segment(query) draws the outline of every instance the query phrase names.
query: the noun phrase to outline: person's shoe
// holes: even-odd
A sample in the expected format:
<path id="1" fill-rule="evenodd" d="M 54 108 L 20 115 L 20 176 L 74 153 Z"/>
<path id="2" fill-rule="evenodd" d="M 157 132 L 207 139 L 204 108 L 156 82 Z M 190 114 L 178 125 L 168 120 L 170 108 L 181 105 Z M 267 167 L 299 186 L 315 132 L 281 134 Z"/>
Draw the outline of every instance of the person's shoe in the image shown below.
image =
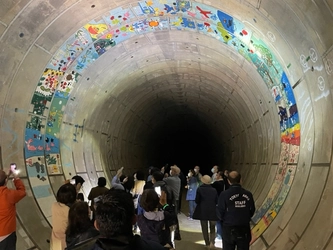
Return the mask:
<path id="1" fill-rule="evenodd" d="M 193 218 L 189 217 L 186 218 L 189 220 L 193 220 Z"/>
<path id="2" fill-rule="evenodd" d="M 211 242 L 209 246 L 210 249 L 215 249 L 215 244 Z"/>
<path id="3" fill-rule="evenodd" d="M 216 241 L 221 241 L 222 239 L 222 237 L 218 234 L 217 233 L 215 240 Z"/>

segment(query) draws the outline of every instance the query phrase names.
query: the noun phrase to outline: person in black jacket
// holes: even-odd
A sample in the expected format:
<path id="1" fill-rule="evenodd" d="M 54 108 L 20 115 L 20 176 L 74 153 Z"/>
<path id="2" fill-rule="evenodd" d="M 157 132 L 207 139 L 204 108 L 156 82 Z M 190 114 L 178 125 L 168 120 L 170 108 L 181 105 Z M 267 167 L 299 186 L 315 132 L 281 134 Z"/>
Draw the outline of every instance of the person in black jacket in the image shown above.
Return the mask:
<path id="1" fill-rule="evenodd" d="M 216 222 L 218 219 L 216 212 L 216 208 L 218 197 L 216 189 L 211 186 L 211 177 L 205 174 L 201 179 L 202 184 L 197 190 L 195 201 L 197 205 L 193 214 L 193 219 L 197 219 L 201 221 L 200 222 L 204 239 L 206 246 L 209 246 L 210 248 L 214 248 L 215 242 L 215 230 Z M 210 235 L 209 237 L 208 230 L 208 222 L 210 229 Z"/>
<path id="2" fill-rule="evenodd" d="M 218 204 L 218 210 L 222 223 L 222 232 L 223 250 L 235 250 L 236 246 L 238 250 L 248 250 L 251 239 L 250 221 L 255 211 L 255 206 L 253 198 L 252 193 L 242 188 L 240 183 L 241 179 L 241 175 L 237 171 L 233 171 L 229 173 L 228 180 L 230 185 L 229 189 L 221 193 L 219 197 Z"/>
<path id="3" fill-rule="evenodd" d="M 94 227 L 89 217 L 89 208 L 86 202 L 78 201 L 72 205 L 69 210 L 68 221 L 68 225 L 66 231 L 66 239 L 67 249 L 70 250 L 76 245 L 88 239 L 93 238 L 99 235 L 98 231 Z"/>
<path id="4" fill-rule="evenodd" d="M 97 204 L 95 226 L 100 232 L 100 236 L 91 250 L 160 250 L 164 250 L 163 246 L 153 241 L 148 241 L 143 239 L 138 235 L 133 235 L 132 228 L 133 224 L 136 223 L 136 219 L 134 205 L 131 194 L 128 193 L 123 190 L 111 189 L 108 193 L 103 196 L 101 200 Z"/>
<path id="5" fill-rule="evenodd" d="M 225 190 L 225 184 L 223 178 L 223 171 L 218 171 L 216 174 L 216 180 L 217 181 L 213 182 L 212 187 L 214 187 L 216 189 L 218 196 L 222 193 L 221 192 Z M 216 223 L 217 232 L 216 237 L 217 240 L 222 240 L 222 227 L 221 222 L 219 219 Z"/>
<path id="6" fill-rule="evenodd" d="M 170 210 L 170 206 L 166 203 L 166 193 L 162 190 L 159 197 L 156 191 L 152 189 L 146 189 L 141 196 L 140 203 L 141 207 L 145 210 L 143 214 L 138 215 L 138 225 L 140 229 L 140 234 L 143 239 L 155 241 L 168 248 L 172 248 L 174 244 L 171 235 L 171 231 L 170 229 L 175 223 L 173 214 L 174 210 Z"/>

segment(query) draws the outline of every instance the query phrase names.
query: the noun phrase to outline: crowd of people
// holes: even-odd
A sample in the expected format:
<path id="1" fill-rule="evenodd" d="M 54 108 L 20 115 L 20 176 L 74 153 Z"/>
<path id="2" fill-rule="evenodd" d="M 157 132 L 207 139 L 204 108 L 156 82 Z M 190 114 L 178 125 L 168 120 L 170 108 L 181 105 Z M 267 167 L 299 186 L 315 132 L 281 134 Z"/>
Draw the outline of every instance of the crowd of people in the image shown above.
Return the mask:
<path id="1" fill-rule="evenodd" d="M 235 171 L 222 171 L 217 165 L 211 169 L 212 175 L 201 175 L 199 166 L 190 169 L 186 177 L 177 165 L 170 166 L 166 165 L 162 168 L 150 167 L 147 179 L 143 171 L 138 171 L 130 175 L 125 175 L 123 168 L 118 169 L 111 182 L 111 189 L 106 188 L 107 180 L 103 177 L 98 178 L 98 185 L 92 188 L 87 198 L 89 203 L 85 202 L 84 195 L 80 192 L 85 180 L 80 176 L 75 176 L 60 187 L 56 195 L 56 201 L 52 206 L 52 232 L 50 242 L 50 250 L 76 249 L 103 250 L 115 249 L 119 250 L 140 249 L 144 250 L 175 249 L 175 240 L 181 240 L 178 216 L 180 212 L 183 189 L 186 189 L 186 199 L 189 209 L 188 220 L 199 220 L 205 245 L 209 248 L 215 248 L 215 240 L 222 240 L 224 250 L 247 250 L 251 241 L 250 220 L 254 213 L 255 207 L 252 194 L 241 186 L 241 175 Z M 9 216 L 0 215 L 0 249 L 9 250 L 15 249 L 16 240 L 15 209 L 15 204 L 26 195 L 23 183 L 12 170 L 8 175 L 0 169 L 0 211 L 10 210 Z M 7 189 L 6 184 L 12 174 L 16 190 Z M 8 198 L 9 205 L 4 206 L 2 200 Z"/>

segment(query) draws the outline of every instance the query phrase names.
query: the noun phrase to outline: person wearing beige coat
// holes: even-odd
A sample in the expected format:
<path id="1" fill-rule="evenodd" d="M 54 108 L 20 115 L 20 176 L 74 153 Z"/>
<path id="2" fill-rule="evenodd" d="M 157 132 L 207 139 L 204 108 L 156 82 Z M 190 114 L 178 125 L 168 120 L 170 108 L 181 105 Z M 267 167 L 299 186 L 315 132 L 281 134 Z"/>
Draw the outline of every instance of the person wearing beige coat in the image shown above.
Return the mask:
<path id="1" fill-rule="evenodd" d="M 66 236 L 65 234 L 68 223 L 68 215 L 70 207 L 76 200 L 76 189 L 72 184 L 69 183 L 62 185 L 59 189 L 57 193 L 57 202 L 52 204 L 52 229 L 50 245 L 50 250 L 64 250 L 66 247 Z"/>

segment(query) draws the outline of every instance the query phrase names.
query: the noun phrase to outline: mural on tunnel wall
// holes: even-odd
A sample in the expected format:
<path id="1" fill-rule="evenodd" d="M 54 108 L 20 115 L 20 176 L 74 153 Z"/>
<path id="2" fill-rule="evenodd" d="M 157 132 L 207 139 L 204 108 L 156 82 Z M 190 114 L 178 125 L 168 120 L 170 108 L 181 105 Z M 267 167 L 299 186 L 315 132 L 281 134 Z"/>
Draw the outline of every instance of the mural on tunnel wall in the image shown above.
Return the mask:
<path id="1" fill-rule="evenodd" d="M 281 142 L 281 149 L 280 160 L 274 182 L 265 200 L 257 210 L 253 220 L 256 224 L 252 230 L 254 241 L 260 236 L 277 215 L 287 196 L 294 178 L 299 151 L 300 139 L 300 127 L 297 107 L 292 88 L 283 67 L 277 60 L 274 54 L 269 48 L 252 30 L 245 26 L 242 22 L 222 11 L 206 5 L 190 1 L 141 1 L 134 4 L 107 11 L 104 15 L 89 22 L 75 32 L 57 51 L 46 67 L 38 83 L 31 102 L 32 106 L 31 111 L 32 115 L 26 126 L 26 146 L 25 150 L 29 179 L 35 179 L 39 170 L 39 175 L 49 185 L 47 174 L 69 173 L 63 170 L 62 161 L 70 165 L 72 146 L 61 141 L 61 148 L 67 152 L 62 154 L 60 160 L 59 139 L 60 129 L 72 130 L 75 135 L 75 126 L 62 125 L 65 107 L 75 101 L 75 97 L 71 97 L 71 92 L 78 82 L 80 74 L 108 50 L 120 43 L 137 35 L 143 35 L 149 32 L 162 32 L 166 30 L 183 30 L 205 34 L 219 40 L 235 50 L 254 65 L 269 89 L 276 104 L 278 114 L 280 118 Z M 80 142 L 80 136 L 73 138 L 75 144 Z M 50 143 L 53 138 L 53 147 Z M 34 162 L 39 162 L 31 167 Z M 112 53 L 106 56 L 112 57 Z M 36 139 L 33 135 L 38 135 Z M 43 212 L 47 212 L 46 207 Z"/>

